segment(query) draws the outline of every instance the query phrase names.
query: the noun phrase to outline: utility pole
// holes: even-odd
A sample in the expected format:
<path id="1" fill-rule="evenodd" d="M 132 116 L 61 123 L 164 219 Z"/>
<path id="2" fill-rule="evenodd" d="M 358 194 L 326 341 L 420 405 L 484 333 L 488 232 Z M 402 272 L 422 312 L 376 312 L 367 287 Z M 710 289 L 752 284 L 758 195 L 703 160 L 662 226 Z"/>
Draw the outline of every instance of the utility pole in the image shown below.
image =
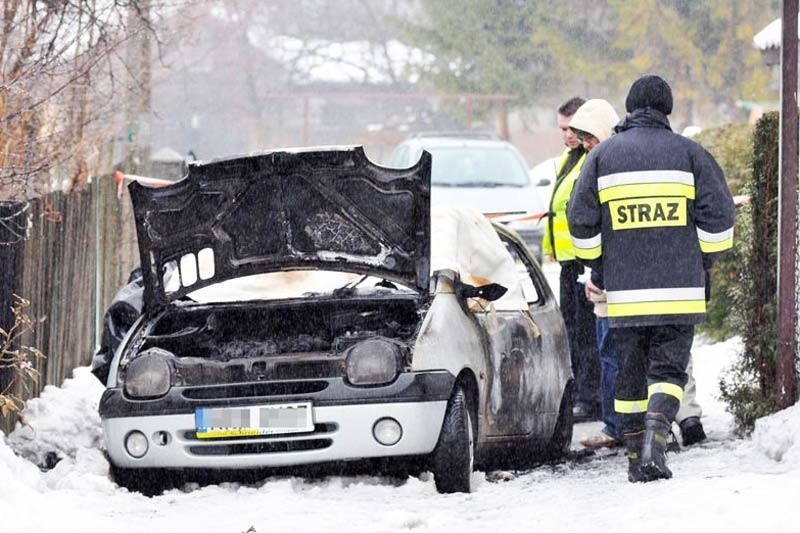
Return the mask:
<path id="1" fill-rule="evenodd" d="M 781 70 L 780 171 L 779 189 L 778 268 L 778 324 L 776 386 L 776 405 L 780 410 L 795 404 L 796 319 L 797 222 L 798 208 L 798 167 L 799 163 L 798 142 L 798 102 L 797 98 L 798 78 L 798 0 L 783 0 L 782 25 Z"/>

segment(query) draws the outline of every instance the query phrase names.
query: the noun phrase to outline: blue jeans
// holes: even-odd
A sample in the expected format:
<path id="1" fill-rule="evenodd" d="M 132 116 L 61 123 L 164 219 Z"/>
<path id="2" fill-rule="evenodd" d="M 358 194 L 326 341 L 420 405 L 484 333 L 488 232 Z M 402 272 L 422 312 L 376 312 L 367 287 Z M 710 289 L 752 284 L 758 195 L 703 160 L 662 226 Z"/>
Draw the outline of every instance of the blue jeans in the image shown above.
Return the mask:
<path id="1" fill-rule="evenodd" d="M 612 437 L 622 441 L 621 415 L 614 411 L 615 384 L 618 368 L 618 362 L 612 335 L 610 331 L 608 317 L 596 317 L 596 333 L 600 364 L 600 389 L 602 416 L 605 425 L 603 432 Z"/>

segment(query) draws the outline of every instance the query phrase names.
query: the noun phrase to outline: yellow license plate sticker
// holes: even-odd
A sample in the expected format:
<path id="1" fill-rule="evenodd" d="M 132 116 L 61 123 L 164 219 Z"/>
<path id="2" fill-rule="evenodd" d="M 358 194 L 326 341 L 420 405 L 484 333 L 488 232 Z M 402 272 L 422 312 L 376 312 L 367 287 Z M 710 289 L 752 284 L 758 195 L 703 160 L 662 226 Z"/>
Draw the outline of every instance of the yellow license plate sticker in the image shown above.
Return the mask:
<path id="1" fill-rule="evenodd" d="M 195 413 L 196 434 L 199 439 L 258 436 L 276 434 L 309 432 L 314 430 L 311 402 L 284 403 L 283 404 L 214 408 L 196 408 Z"/>
<path id="2" fill-rule="evenodd" d="M 609 206 L 613 230 L 622 230 L 661 227 L 683 226 L 687 225 L 687 199 L 683 197 L 651 197 L 649 198 L 633 198 L 610 201 Z"/>

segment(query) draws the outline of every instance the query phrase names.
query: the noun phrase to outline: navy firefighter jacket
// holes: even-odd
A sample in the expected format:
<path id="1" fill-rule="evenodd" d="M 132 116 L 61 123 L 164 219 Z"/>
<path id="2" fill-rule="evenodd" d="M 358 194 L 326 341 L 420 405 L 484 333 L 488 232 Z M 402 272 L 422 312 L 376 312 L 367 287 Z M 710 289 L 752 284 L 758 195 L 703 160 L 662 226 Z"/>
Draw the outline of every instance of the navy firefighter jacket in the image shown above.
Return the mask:
<path id="1" fill-rule="evenodd" d="M 704 321 L 706 308 L 705 291 L 705 270 L 710 269 L 719 253 L 731 247 L 733 242 L 734 203 L 721 169 L 711 155 L 697 143 L 671 131 L 667 116 L 656 110 L 648 108 L 633 111 L 615 128 L 616 134 L 592 150 L 587 158 L 568 205 L 568 223 L 577 258 L 601 275 L 607 294 L 610 327 L 626 327 L 669 324 L 694 324 Z"/>

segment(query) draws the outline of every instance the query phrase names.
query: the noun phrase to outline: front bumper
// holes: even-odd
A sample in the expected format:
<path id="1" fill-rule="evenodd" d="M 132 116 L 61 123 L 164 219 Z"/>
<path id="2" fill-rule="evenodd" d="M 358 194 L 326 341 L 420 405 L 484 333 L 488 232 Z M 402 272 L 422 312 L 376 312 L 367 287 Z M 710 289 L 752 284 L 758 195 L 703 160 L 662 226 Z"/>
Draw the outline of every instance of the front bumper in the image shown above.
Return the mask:
<path id="1" fill-rule="evenodd" d="M 323 390 L 312 393 L 251 396 L 247 398 L 208 399 L 208 391 L 198 395 L 207 397 L 196 399 L 199 390 L 221 387 L 174 388 L 165 398 L 149 401 L 133 401 L 124 397 L 119 389 L 108 389 L 101 400 L 100 410 L 108 455 L 115 466 L 127 468 L 203 468 L 230 469 L 289 466 L 368 458 L 428 454 L 433 450 L 437 442 L 454 377 L 446 372 L 402 373 L 395 382 L 382 387 L 360 388 L 348 386 L 340 379 L 315 380 L 329 384 Z M 310 432 L 249 437 L 197 439 L 194 412 L 196 407 L 221 407 L 289 403 L 311 400 L 314 430 Z M 373 436 L 373 427 L 378 420 L 387 417 L 395 419 L 402 426 L 402 438 L 392 446 L 381 445 Z M 148 451 L 142 458 L 133 458 L 125 449 L 124 440 L 131 431 L 141 431 L 148 438 Z M 265 389 L 253 389 L 262 393 Z"/>

